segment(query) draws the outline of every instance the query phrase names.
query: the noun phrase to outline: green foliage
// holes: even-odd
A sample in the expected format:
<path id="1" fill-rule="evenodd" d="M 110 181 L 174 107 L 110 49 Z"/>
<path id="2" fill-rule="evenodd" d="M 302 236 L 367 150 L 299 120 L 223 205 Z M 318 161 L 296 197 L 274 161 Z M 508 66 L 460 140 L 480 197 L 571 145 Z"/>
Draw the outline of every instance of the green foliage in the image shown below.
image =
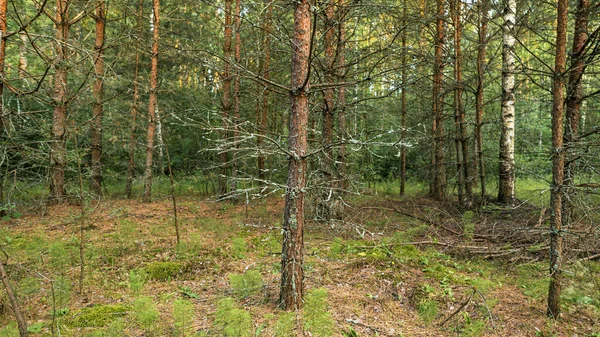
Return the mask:
<path id="1" fill-rule="evenodd" d="M 3 328 L 0 329 L 0 337 L 15 337 L 19 336 L 19 332 L 18 329 L 16 322 L 11 322 Z"/>
<path id="2" fill-rule="evenodd" d="M 247 253 L 247 246 L 246 241 L 242 238 L 237 237 L 232 239 L 231 252 L 233 257 L 237 258 L 238 259 L 243 259 L 245 256 L 246 251 Z"/>
<path id="3" fill-rule="evenodd" d="M 45 326 L 45 322 L 41 321 L 32 324 L 27 327 L 27 331 L 30 333 L 37 333 L 41 332 L 44 328 Z"/>
<path id="4" fill-rule="evenodd" d="M 124 305 L 116 304 L 118 305 L 100 305 L 83 308 L 74 314 L 74 316 L 69 320 L 68 325 L 72 327 L 103 327 L 120 317 L 124 316 L 128 312 L 129 308 Z"/>
<path id="5" fill-rule="evenodd" d="M 192 323 L 194 315 L 194 309 L 193 305 L 190 301 L 183 299 L 176 299 L 173 304 L 173 311 L 172 316 L 175 322 L 175 328 L 176 336 L 181 337 L 186 337 L 191 336 L 192 327 Z"/>
<path id="6" fill-rule="evenodd" d="M 343 337 L 359 337 L 358 333 L 351 327 L 350 326 L 349 330 L 345 331 L 342 332 Z"/>
<path id="7" fill-rule="evenodd" d="M 517 267 L 517 284 L 522 290 L 524 294 L 533 298 L 544 298 L 547 294 L 550 278 L 547 272 L 547 265 L 540 263 L 536 264 L 530 265 L 525 265 Z"/>
<path id="8" fill-rule="evenodd" d="M 475 229 L 475 225 L 473 222 L 474 215 L 475 215 L 473 211 L 465 211 L 462 216 L 463 234 L 466 239 L 470 240 L 473 238 Z"/>
<path id="9" fill-rule="evenodd" d="M 232 298 L 224 298 L 219 301 L 217 307 L 214 324 L 216 330 L 219 331 L 220 335 L 226 337 L 250 337 L 254 335 L 252 318 L 249 313 L 245 310 L 238 308 Z"/>
<path id="10" fill-rule="evenodd" d="M 243 274 L 234 274 L 236 273 L 229 274 L 229 280 L 232 287 L 234 295 L 239 298 L 247 298 L 247 297 L 259 294 L 262 290 L 263 284 L 262 276 L 259 271 L 255 270 L 250 270 Z"/>
<path id="11" fill-rule="evenodd" d="M 49 256 L 49 262 L 52 267 L 57 270 L 63 271 L 71 265 L 72 261 L 72 248 L 63 243 L 59 241 L 51 243 L 48 250 Z"/>
<path id="12" fill-rule="evenodd" d="M 51 308 L 55 305 L 57 312 L 53 314 L 60 317 L 62 312 L 63 314 L 65 308 L 70 300 L 71 284 L 69 280 L 64 277 L 60 276 L 55 279 L 53 283 L 54 293 L 54 299 L 55 303 L 52 303 L 52 297 L 48 298 L 50 302 L 49 305 Z M 68 312 L 68 308 L 66 311 Z"/>
<path id="13" fill-rule="evenodd" d="M 147 330 L 151 330 L 159 316 L 158 310 L 155 304 L 151 298 L 147 297 L 141 297 L 133 301 L 132 310 L 133 314 L 136 321 L 140 327 Z"/>
<path id="14" fill-rule="evenodd" d="M 138 270 L 131 270 L 129 274 L 129 287 L 136 296 L 140 294 L 148 277 L 147 273 L 144 269 L 140 269 Z"/>
<path id="15" fill-rule="evenodd" d="M 436 301 L 432 300 L 422 300 L 417 306 L 417 310 L 422 320 L 427 323 L 431 323 L 437 316 L 439 311 L 438 304 Z"/>
<path id="16" fill-rule="evenodd" d="M 83 336 L 87 337 L 121 337 L 125 334 L 123 332 L 125 329 L 125 324 L 122 318 L 118 318 L 110 323 L 107 327 L 102 329 L 96 330 Z"/>
<path id="17" fill-rule="evenodd" d="M 320 288 L 309 291 L 306 295 L 303 309 L 304 329 L 310 332 L 314 336 L 318 337 L 322 336 L 325 337 L 332 336 L 334 332 L 335 323 L 328 310 L 328 302 L 327 304 L 328 293 L 326 289 Z"/>
<path id="18" fill-rule="evenodd" d="M 478 321 L 468 321 L 463 328 L 461 332 L 460 337 L 477 337 L 481 336 L 484 332 L 486 327 L 486 323 L 483 321 L 476 320 Z"/>
<path id="19" fill-rule="evenodd" d="M 177 277 L 181 273 L 182 269 L 181 263 L 177 262 L 163 262 L 155 261 L 145 265 L 144 270 L 149 280 L 164 281 L 168 281 Z"/>
<path id="20" fill-rule="evenodd" d="M 296 318 L 296 314 L 293 312 L 284 312 L 280 314 L 280 315 L 276 323 L 275 328 L 275 337 L 287 337 L 292 336 L 295 328 Z"/>

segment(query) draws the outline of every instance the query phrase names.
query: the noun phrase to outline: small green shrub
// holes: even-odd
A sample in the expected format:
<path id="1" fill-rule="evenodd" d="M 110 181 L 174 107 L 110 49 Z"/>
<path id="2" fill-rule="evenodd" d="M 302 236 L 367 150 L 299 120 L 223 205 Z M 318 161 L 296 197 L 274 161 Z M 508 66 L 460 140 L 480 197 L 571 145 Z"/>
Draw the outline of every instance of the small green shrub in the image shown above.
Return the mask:
<path id="1" fill-rule="evenodd" d="M 250 270 L 243 274 L 234 274 L 236 273 L 229 274 L 229 280 L 233 290 L 234 295 L 239 298 L 246 298 L 250 296 L 256 295 L 260 293 L 263 287 L 263 283 L 262 276 L 259 271 L 255 270 Z"/>
<path id="2" fill-rule="evenodd" d="M 147 297 L 141 297 L 133 301 L 132 310 L 133 314 L 136 321 L 140 327 L 147 330 L 151 330 L 159 316 L 158 310 L 155 304 L 151 298 Z"/>
<path id="3" fill-rule="evenodd" d="M 0 337 L 12 337 L 19 336 L 19 333 L 17 325 L 15 322 L 11 322 L 6 326 L 5 327 L 0 329 Z"/>
<path id="4" fill-rule="evenodd" d="M 155 261 L 145 265 L 144 270 L 149 280 L 164 281 L 168 281 L 177 277 L 182 270 L 182 266 L 181 263 L 175 262 L 163 262 Z"/>
<path id="5" fill-rule="evenodd" d="M 486 325 L 485 321 L 481 321 L 477 320 L 479 321 L 470 321 L 464 326 L 460 335 L 460 337 L 477 337 L 481 336 L 484 333 Z"/>
<path id="6" fill-rule="evenodd" d="M 286 337 L 293 336 L 296 323 L 296 316 L 294 312 L 283 312 L 279 317 L 276 323 L 275 328 L 275 337 Z"/>
<path id="7" fill-rule="evenodd" d="M 221 336 L 230 337 L 250 337 L 254 335 L 252 318 L 247 311 L 236 307 L 234 300 L 231 298 L 224 298 L 219 301 L 217 307 L 214 324 L 215 328 L 219 331 Z"/>
<path id="8" fill-rule="evenodd" d="M 49 264 L 56 270 L 62 271 L 70 266 L 72 261 L 69 247 L 65 244 L 61 242 L 53 242 L 49 247 Z"/>
<path id="9" fill-rule="evenodd" d="M 96 330 L 83 336 L 87 337 L 122 337 L 125 326 L 123 319 L 119 318 L 110 323 L 107 327 L 102 329 Z"/>
<path id="10" fill-rule="evenodd" d="M 310 332 L 312 336 L 319 337 L 321 336 L 326 337 L 333 336 L 335 324 L 328 310 L 328 305 L 327 301 L 328 295 L 327 290 L 322 288 L 318 288 L 310 291 L 306 294 L 303 310 L 304 325 L 304 329 Z"/>
<path id="11" fill-rule="evenodd" d="M 433 300 L 422 300 L 417 306 L 417 310 L 422 320 L 427 323 L 431 323 L 437 316 L 439 310 L 437 302 Z"/>
<path id="12" fill-rule="evenodd" d="M 74 327 L 103 327 L 120 317 L 124 316 L 130 308 L 124 305 L 98 305 L 95 306 L 83 308 L 76 313 L 68 323 L 69 326 Z"/>
<path id="13" fill-rule="evenodd" d="M 176 299 L 173 304 L 173 311 L 172 315 L 175 322 L 175 328 L 176 336 L 181 337 L 186 337 L 191 336 L 192 324 L 191 326 L 194 315 L 194 309 L 193 305 L 190 301 L 183 299 Z"/>
<path id="14" fill-rule="evenodd" d="M 247 253 L 247 246 L 246 241 L 242 238 L 237 237 L 232 239 L 231 251 L 233 257 L 239 259 L 243 259 L 245 256 L 246 251 Z"/>
<path id="15" fill-rule="evenodd" d="M 148 276 L 145 270 L 143 269 L 139 269 L 141 270 L 131 270 L 129 274 L 129 287 L 136 296 L 138 296 L 143 288 Z"/>
<path id="16" fill-rule="evenodd" d="M 50 295 L 48 298 L 50 307 L 56 307 L 57 311 L 55 314 L 57 316 L 61 316 L 60 312 L 64 312 L 63 308 L 64 309 L 67 305 L 70 300 L 71 284 L 67 278 L 60 276 L 55 279 L 53 283 L 54 293 L 54 299 L 55 303 L 52 303 L 53 299 Z"/>

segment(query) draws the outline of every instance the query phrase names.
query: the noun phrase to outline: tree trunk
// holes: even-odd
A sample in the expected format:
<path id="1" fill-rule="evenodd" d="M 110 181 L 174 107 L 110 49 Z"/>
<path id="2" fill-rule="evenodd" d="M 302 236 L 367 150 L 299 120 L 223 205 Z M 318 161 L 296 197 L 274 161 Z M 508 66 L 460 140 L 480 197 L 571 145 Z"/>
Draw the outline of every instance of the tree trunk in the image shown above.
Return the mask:
<path id="1" fill-rule="evenodd" d="M 400 194 L 401 196 L 405 194 L 406 166 L 406 148 L 405 144 L 406 140 L 406 131 L 407 99 L 406 95 L 407 83 L 407 30 L 407 0 L 404 0 L 403 4 L 402 25 L 403 30 L 401 39 L 402 47 L 402 59 L 401 80 L 402 84 L 401 99 L 401 134 L 400 173 Z"/>
<path id="2" fill-rule="evenodd" d="M 19 53 L 18 74 L 21 79 L 25 79 L 27 76 L 26 77 L 26 72 L 28 64 L 27 59 L 27 52 L 26 48 L 28 40 L 27 36 L 25 32 L 20 32 L 19 35 L 20 38 Z"/>
<path id="3" fill-rule="evenodd" d="M 481 191 L 481 198 L 483 202 L 486 196 L 485 173 L 485 166 L 483 152 L 483 135 L 482 131 L 484 108 L 484 86 L 486 62 L 487 29 L 489 18 L 488 14 L 489 0 L 479 0 L 478 5 L 479 24 L 478 35 L 477 73 L 476 105 L 475 106 L 476 111 L 475 132 L 475 151 L 476 151 Z"/>
<path id="4" fill-rule="evenodd" d="M 239 135 L 240 111 L 240 86 L 241 76 L 240 72 L 241 52 L 241 36 L 240 32 L 241 20 L 241 0 L 236 0 L 236 7 L 234 17 L 235 32 L 234 55 L 235 69 L 234 92 L 234 110 L 233 127 L 234 125 L 232 160 L 231 177 L 231 192 L 234 202 L 237 201 L 237 185 L 238 167 Z"/>
<path id="5" fill-rule="evenodd" d="M 564 191 L 563 210 L 563 221 L 565 228 L 571 224 L 571 217 L 572 201 L 575 191 L 574 186 L 577 143 L 579 135 L 579 123 L 581 116 L 581 108 L 583 97 L 582 77 L 587 65 L 585 60 L 586 54 L 585 46 L 588 40 L 587 34 L 590 5 L 590 0 L 579 0 L 576 13 L 572 50 L 571 53 L 572 57 L 570 69 L 566 102 L 566 125 L 564 141 L 565 141 L 564 147 L 566 151 Z"/>
<path id="6" fill-rule="evenodd" d="M 94 48 L 94 59 L 95 81 L 93 88 L 93 94 L 95 99 L 91 124 L 91 183 L 90 187 L 91 193 L 100 197 L 102 193 L 102 135 L 103 99 L 103 93 L 104 61 L 103 57 L 105 36 L 105 7 L 104 0 L 99 0 L 96 10 L 95 16 L 96 30 L 96 36 Z"/>
<path id="7" fill-rule="evenodd" d="M 268 96 L 269 92 L 268 86 L 265 84 L 261 92 L 260 103 L 257 113 L 257 123 L 258 135 L 257 139 L 258 159 L 258 177 L 261 188 L 265 187 L 266 178 L 265 157 L 262 151 L 262 145 L 267 129 L 267 125 L 269 106 Z M 264 55 L 260 67 L 261 73 L 266 82 L 270 79 L 270 53 L 272 21 L 272 6 L 270 3 L 271 0 L 263 0 L 266 7 L 266 15 L 264 20 L 262 48 Z"/>
<path id="8" fill-rule="evenodd" d="M 0 260 L 0 278 L 5 288 L 8 297 L 12 307 L 18 327 L 20 337 L 28 337 L 27 323 L 21 311 L 20 305 L 11 285 L 9 279 L 8 275 L 5 270 L 4 263 Z M 0 0 L 0 12 L 1 12 L 4 5 L 3 2 L 6 3 L 6 0 Z M 0 22 L 3 19 L 0 14 Z M 1 31 L 5 34 L 5 29 Z"/>
<path id="9" fill-rule="evenodd" d="M 556 51 L 553 87 L 552 128 L 552 168 L 553 181 L 551 187 L 551 198 L 550 249 L 550 282 L 548 296 L 548 316 L 558 319 L 560 314 L 560 300 L 562 277 L 562 245 L 563 241 L 562 222 L 562 203 L 564 176 L 565 154 L 563 146 L 563 123 L 565 72 L 567 35 L 566 31 L 568 16 L 568 0 L 558 0 L 557 20 Z"/>
<path id="10" fill-rule="evenodd" d="M 316 217 L 321 220 L 329 220 L 332 216 L 332 192 L 335 187 L 333 180 L 334 162 L 332 142 L 333 142 L 333 130 L 335 103 L 335 89 L 330 86 L 323 90 L 322 125 L 322 144 L 323 150 L 321 153 L 320 167 L 322 178 L 322 184 L 323 188 L 320 192 L 320 196 L 317 206 L 317 213 Z M 324 79 L 325 83 L 330 84 L 334 83 L 336 79 L 336 50 L 337 42 L 335 36 L 335 7 L 333 1 L 329 1 L 325 6 L 324 27 Z"/>
<path id="11" fill-rule="evenodd" d="M 499 187 L 498 202 L 506 204 L 513 204 L 515 201 L 515 172 L 514 143 L 515 131 L 514 127 L 515 119 L 515 97 L 514 93 L 515 81 L 515 56 L 514 45 L 516 40 L 514 27 L 516 23 L 516 0 L 507 0 L 504 10 L 503 39 L 503 50 L 502 57 L 503 61 L 502 76 L 501 123 L 500 149 L 499 156 Z"/>
<path id="12" fill-rule="evenodd" d="M 455 133 L 455 146 L 457 173 L 458 200 L 460 205 L 466 205 L 465 190 L 465 177 L 463 173 L 462 148 L 461 130 L 462 130 L 461 120 L 462 110 L 462 90 L 460 89 L 462 76 L 462 72 L 460 68 L 460 47 L 461 49 L 460 41 L 461 37 L 460 24 L 460 0 L 450 0 L 451 10 L 451 14 L 454 27 L 454 77 L 455 81 L 454 94 L 454 111 Z"/>
<path id="13" fill-rule="evenodd" d="M 307 135 L 307 129 L 309 108 L 308 104 L 309 80 L 309 66 L 311 31 L 311 7 L 308 0 L 294 1 L 294 25 L 292 49 L 292 56 L 291 89 L 290 93 L 291 103 L 291 109 L 289 125 L 289 144 L 288 175 L 284 213 L 282 255 L 281 266 L 282 272 L 279 303 L 283 310 L 298 310 L 302 305 L 303 291 L 303 241 L 305 192 L 307 172 L 307 161 L 306 156 L 308 148 Z"/>
<path id="14" fill-rule="evenodd" d="M 153 0 L 152 28 L 153 38 L 151 60 L 150 83 L 150 91 L 148 109 L 148 123 L 146 149 L 146 156 L 145 175 L 143 201 L 146 202 L 150 202 L 151 200 L 152 176 L 154 142 L 156 126 L 156 111 L 158 110 L 157 95 L 158 62 L 159 46 L 160 0 Z"/>
<path id="15" fill-rule="evenodd" d="M 338 88 L 338 136 L 341 142 L 338 152 L 337 163 L 338 161 L 338 186 L 341 191 L 344 191 L 348 189 L 347 178 L 346 142 L 346 102 L 345 95 L 346 89 L 343 85 Z M 338 0 L 338 39 L 337 54 L 338 82 L 345 82 L 346 66 L 345 54 L 346 50 L 346 41 L 345 27 L 346 11 L 345 0 Z"/>
<path id="16" fill-rule="evenodd" d="M 57 0 L 56 15 L 55 19 L 56 29 L 56 37 L 54 43 L 54 47 L 56 55 L 54 67 L 53 90 L 53 97 L 54 105 L 52 123 L 50 150 L 50 158 L 51 162 L 50 175 L 50 203 L 60 203 L 66 200 L 65 177 L 65 169 L 67 160 L 66 141 L 67 106 L 68 102 L 67 94 L 68 60 L 68 35 L 69 31 L 68 12 L 68 0 Z"/>
<path id="17" fill-rule="evenodd" d="M 435 39 L 435 49 L 433 79 L 433 102 L 432 111 L 433 115 L 432 132 L 433 142 L 432 147 L 433 153 L 431 159 L 431 180 L 429 193 L 431 197 L 440 200 L 445 199 L 446 189 L 446 178 L 445 165 L 444 142 L 443 94 L 442 90 L 443 72 L 443 52 L 445 35 L 444 26 L 444 16 L 445 12 L 443 0 L 437 0 L 436 34 Z"/>
<path id="18" fill-rule="evenodd" d="M 224 38 L 223 50 L 224 66 L 222 77 L 223 81 L 222 103 L 223 107 L 222 126 L 222 146 L 225 147 L 228 141 L 229 134 L 228 129 L 228 119 L 230 114 L 231 104 L 231 49 L 232 27 L 231 18 L 232 0 L 225 0 L 225 7 Z M 221 172 L 219 178 L 219 197 L 221 198 L 226 196 L 227 192 L 227 175 L 228 157 L 226 148 L 220 148 L 220 158 Z"/>
<path id="19" fill-rule="evenodd" d="M 143 0 L 139 0 L 137 23 L 138 29 L 137 46 L 135 54 L 135 65 L 133 85 L 133 100 L 130 113 L 131 117 L 131 130 L 129 148 L 129 157 L 126 186 L 125 191 L 128 199 L 132 199 L 132 185 L 135 172 L 135 157 L 136 137 L 135 137 L 137 126 L 136 124 L 138 112 L 139 92 L 139 84 L 140 52 L 142 36 L 143 36 Z"/>
<path id="20" fill-rule="evenodd" d="M 0 73 L 0 79 L 5 79 L 5 61 L 7 25 L 7 8 L 8 0 L 0 0 Z M 6 215 L 6 211 L 4 207 L 5 202 L 4 197 L 4 188 L 5 172 L 3 169 L 4 158 L 0 158 L 0 216 L 2 217 Z M 4 105 L 2 100 L 0 103 L 0 142 L 4 143 L 5 130 L 4 113 Z M 4 81 L 0 81 L 0 99 L 3 99 Z M 1 150 L 3 157 L 6 150 L 5 148 Z"/>

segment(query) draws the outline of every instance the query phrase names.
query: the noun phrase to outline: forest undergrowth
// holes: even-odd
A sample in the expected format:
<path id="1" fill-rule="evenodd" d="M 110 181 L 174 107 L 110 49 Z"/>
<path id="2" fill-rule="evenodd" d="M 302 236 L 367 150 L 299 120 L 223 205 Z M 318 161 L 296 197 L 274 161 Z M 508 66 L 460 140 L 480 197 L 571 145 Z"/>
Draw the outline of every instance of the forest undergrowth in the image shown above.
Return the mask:
<path id="1" fill-rule="evenodd" d="M 306 289 L 304 308 L 298 312 L 283 312 L 277 308 L 280 270 L 282 198 L 251 201 L 246 213 L 245 205 L 186 198 L 178 201 L 182 243 L 176 244 L 170 199 L 145 204 L 135 201 L 113 199 L 90 205 L 83 223 L 85 241 L 83 294 L 78 291 L 80 266 L 79 243 L 80 207 L 75 205 L 54 206 L 39 215 L 25 209 L 15 217 L 2 219 L 0 226 L 0 242 L 8 257 L 7 268 L 32 336 L 423 336 L 600 336 L 600 265 L 597 261 L 598 233 L 571 232 L 581 234 L 566 236 L 567 270 L 564 288 L 564 316 L 557 322 L 546 317 L 546 295 L 548 287 L 548 209 L 526 203 L 512 209 L 489 203 L 475 211 L 466 211 L 422 197 L 395 198 L 377 195 L 350 198 L 343 219 L 326 223 L 310 221 L 305 240 L 305 265 Z M 19 335 L 5 294 L 0 300 L 0 337 Z"/>

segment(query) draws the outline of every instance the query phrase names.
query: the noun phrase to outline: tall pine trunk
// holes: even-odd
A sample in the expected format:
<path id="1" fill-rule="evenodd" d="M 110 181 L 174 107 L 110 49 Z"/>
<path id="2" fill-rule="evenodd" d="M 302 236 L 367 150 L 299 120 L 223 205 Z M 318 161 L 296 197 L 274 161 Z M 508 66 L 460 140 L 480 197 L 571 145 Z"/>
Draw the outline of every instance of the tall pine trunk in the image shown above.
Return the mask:
<path id="1" fill-rule="evenodd" d="M 475 106 L 476 113 L 475 120 L 475 150 L 477 158 L 477 166 L 479 175 L 481 198 L 483 202 L 486 196 L 485 173 L 485 165 L 483 153 L 483 134 L 482 130 L 484 110 L 484 88 L 486 61 L 487 29 L 489 18 L 488 12 L 489 0 L 478 0 L 478 7 L 479 22 L 478 35 L 477 73 L 476 103 Z"/>
<path id="2" fill-rule="evenodd" d="M 231 192 L 234 201 L 236 201 L 238 168 L 239 135 L 240 111 L 240 86 L 241 76 L 240 72 L 241 52 L 241 36 L 240 32 L 241 20 L 241 0 L 236 0 L 236 6 L 234 18 L 235 32 L 234 55 L 235 69 L 234 92 L 234 105 L 233 128 L 233 145 L 231 169 Z"/>
<path id="3" fill-rule="evenodd" d="M 515 160 L 514 156 L 515 136 L 515 97 L 514 93 L 515 83 L 515 55 L 514 46 L 515 42 L 516 6 L 516 0 L 507 0 L 504 10 L 503 39 L 503 46 L 502 57 L 503 61 L 502 74 L 501 122 L 500 148 L 499 155 L 499 185 L 498 202 L 506 204 L 513 204 L 515 201 Z"/>
<path id="4" fill-rule="evenodd" d="M 66 197 L 65 180 L 65 170 L 67 161 L 66 140 L 67 104 L 68 104 L 67 89 L 68 65 L 68 37 L 70 25 L 68 15 L 69 0 L 57 0 L 55 18 L 56 34 L 54 42 L 54 48 L 56 56 L 54 63 L 53 92 L 53 98 L 54 104 L 52 122 L 50 150 L 50 158 L 51 162 L 50 173 L 50 203 L 59 203 L 64 201 Z"/>
<path id="5" fill-rule="evenodd" d="M 586 54 L 585 46 L 588 40 L 587 32 L 588 26 L 588 19 L 590 7 L 590 0 L 579 0 L 576 12 L 573 42 L 571 53 L 572 56 L 570 69 L 566 102 L 566 124 L 564 142 L 565 140 L 564 148 L 566 149 L 565 168 L 564 194 L 565 198 L 563 201 L 563 222 L 566 228 L 571 224 L 571 220 L 572 199 L 575 193 L 574 184 L 577 155 L 576 153 L 579 134 L 579 124 L 581 116 L 581 109 L 583 98 L 583 89 L 582 80 L 583 74 L 587 65 L 585 60 Z"/>
<path id="6" fill-rule="evenodd" d="M 148 110 L 148 122 L 146 146 L 146 157 L 144 189 L 143 198 L 144 202 L 150 202 L 152 194 L 153 159 L 154 143 L 156 127 L 156 113 L 158 109 L 157 92 L 159 41 L 160 7 L 160 0 L 153 0 L 152 29 L 153 36 L 151 60 L 150 79 L 150 88 Z"/>
<path id="7" fill-rule="evenodd" d="M 223 108 L 222 119 L 222 146 L 226 147 L 228 142 L 229 134 L 228 130 L 229 126 L 228 120 L 230 115 L 231 105 L 231 51 L 232 29 L 231 11 L 232 9 L 232 0 L 225 0 L 225 11 L 223 53 L 224 65 L 222 76 L 223 81 L 222 94 L 222 104 Z M 227 148 L 221 148 L 219 157 L 221 168 L 218 184 L 219 184 L 219 197 L 222 198 L 226 196 L 227 192 L 228 161 Z"/>
<path id="8" fill-rule="evenodd" d="M 311 6 L 308 0 L 294 1 L 294 25 L 292 51 L 291 92 L 290 90 L 291 108 L 289 127 L 289 145 L 288 174 L 284 214 L 281 268 L 282 271 L 279 302 L 282 309 L 289 310 L 295 310 L 301 308 L 304 290 L 303 283 L 303 248 L 304 214 L 307 160 L 306 156 L 308 148 L 307 135 L 308 113 L 309 115 L 308 94 L 310 86 L 309 75 L 309 66 L 311 31 Z"/>
<path id="9" fill-rule="evenodd" d="M 436 28 L 435 43 L 435 50 L 433 70 L 433 102 L 432 111 L 433 115 L 432 132 L 433 141 L 432 148 L 433 153 L 431 157 L 430 187 L 429 192 L 431 197 L 440 200 L 444 199 L 446 194 L 446 179 L 445 164 L 444 141 L 445 136 L 444 131 L 443 100 L 444 101 L 442 88 L 443 80 L 443 52 L 445 36 L 444 26 L 445 12 L 443 0 L 437 0 Z"/>
<path id="10" fill-rule="evenodd" d="M 133 99 L 130 112 L 131 120 L 131 126 L 129 148 L 128 147 L 129 155 L 126 186 L 125 190 L 127 198 L 132 198 L 132 187 L 135 171 L 135 159 L 136 137 L 137 121 L 139 98 L 139 81 L 140 55 L 141 42 L 143 34 L 143 0 L 139 0 L 137 20 L 138 33 L 135 56 L 135 63 L 133 85 Z"/>
<path id="11" fill-rule="evenodd" d="M 261 188 L 265 186 L 266 178 L 265 156 L 262 150 L 263 137 L 265 136 L 267 130 L 267 126 L 269 106 L 269 102 L 268 98 L 269 92 L 268 86 L 265 84 L 260 95 L 260 103 L 257 110 L 257 123 L 258 135 L 257 139 L 258 157 L 257 161 L 258 171 L 258 177 Z M 266 7 L 266 14 L 264 19 L 262 49 L 264 54 L 260 64 L 260 72 L 265 81 L 270 80 L 270 58 L 271 51 L 272 7 L 270 3 L 271 0 L 263 0 Z"/>
<path id="12" fill-rule="evenodd" d="M 105 32 L 105 5 L 104 0 L 99 0 L 94 17 L 96 26 L 96 35 L 94 49 L 94 59 L 95 81 L 93 88 L 94 101 L 91 125 L 91 182 L 90 187 L 91 193 L 99 197 L 102 195 L 102 131 L 103 105 L 104 65 L 103 52 L 104 54 Z"/>
<path id="13" fill-rule="evenodd" d="M 401 141 L 400 164 L 400 194 L 401 196 L 405 194 L 406 168 L 406 148 L 405 144 L 406 140 L 406 129 L 407 125 L 406 121 L 407 113 L 407 98 L 406 94 L 407 86 L 407 32 L 407 0 L 404 0 L 403 4 L 402 25 L 402 32 L 401 43 L 402 47 L 401 74 L 402 89 L 401 94 Z"/>
<path id="14" fill-rule="evenodd" d="M 341 142 L 338 152 L 337 157 L 339 189 L 342 191 L 348 190 L 347 177 L 346 140 L 346 88 L 342 84 L 338 89 L 338 136 Z M 347 10 L 346 9 L 345 0 L 338 0 L 338 18 L 338 33 L 337 60 L 338 82 L 345 82 L 346 66 L 346 61 L 345 57 L 346 53 L 346 43 L 345 22 Z"/>
<path id="15" fill-rule="evenodd" d="M 562 260 L 563 238 L 562 209 L 564 174 L 565 156 L 563 145 L 563 122 L 565 73 L 567 36 L 566 31 L 568 17 L 568 0 L 558 0 L 556 39 L 556 49 L 553 85 L 552 126 L 552 174 L 553 178 L 551 186 L 551 209 L 550 232 L 550 282 L 548 296 L 548 316 L 558 319 L 560 312 L 560 300 L 562 281 Z"/>

